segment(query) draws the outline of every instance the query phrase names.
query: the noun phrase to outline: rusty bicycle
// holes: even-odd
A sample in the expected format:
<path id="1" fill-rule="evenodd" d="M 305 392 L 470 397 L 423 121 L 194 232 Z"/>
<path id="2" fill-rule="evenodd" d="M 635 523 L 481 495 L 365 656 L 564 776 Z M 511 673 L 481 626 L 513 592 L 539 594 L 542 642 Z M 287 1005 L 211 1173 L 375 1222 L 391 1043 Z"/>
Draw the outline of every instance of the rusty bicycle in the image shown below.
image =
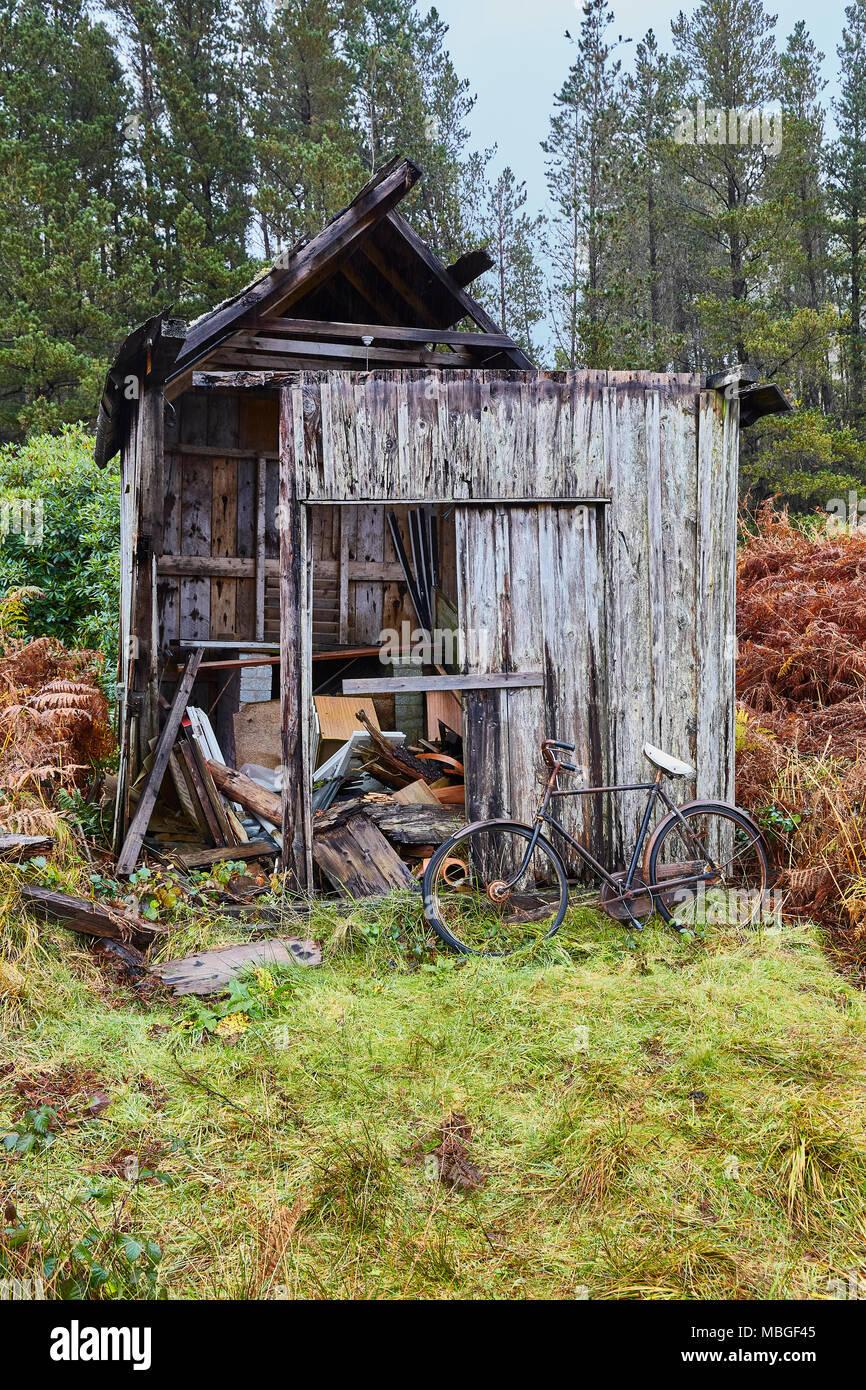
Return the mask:
<path id="1" fill-rule="evenodd" d="M 562 838 L 601 886 L 600 907 L 622 925 L 639 931 L 653 912 L 681 932 L 707 922 L 733 921 L 742 926 L 754 925 L 764 910 L 771 879 L 770 856 L 761 830 L 744 810 L 720 801 L 703 799 L 677 805 L 665 791 L 664 779 L 692 779 L 697 776 L 692 766 L 647 743 L 642 752 L 656 771 L 652 781 L 596 787 L 560 787 L 560 775 L 581 770 L 558 755 L 574 751 L 573 745 L 544 738 L 540 747 L 549 771 L 532 825 L 502 818 L 470 823 L 441 844 L 429 861 L 422 884 L 425 917 L 443 941 L 463 954 L 504 955 L 533 945 L 559 931 L 567 911 L 571 886 L 563 857 L 546 832 Z M 552 815 L 551 804 L 559 798 L 619 794 L 646 791 L 647 799 L 637 838 L 624 870 L 609 870 Z M 660 805 L 665 813 L 653 830 L 649 829 Z"/>

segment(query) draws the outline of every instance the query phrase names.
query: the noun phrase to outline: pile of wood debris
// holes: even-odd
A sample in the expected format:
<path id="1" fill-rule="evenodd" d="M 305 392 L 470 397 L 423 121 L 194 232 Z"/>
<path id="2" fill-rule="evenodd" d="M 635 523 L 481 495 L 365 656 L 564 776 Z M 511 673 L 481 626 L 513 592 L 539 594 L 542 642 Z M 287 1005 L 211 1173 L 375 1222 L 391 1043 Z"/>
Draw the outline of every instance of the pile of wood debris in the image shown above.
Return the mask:
<path id="1" fill-rule="evenodd" d="M 411 745 L 402 731 L 381 731 L 373 700 L 349 696 L 316 696 L 314 702 L 317 749 L 312 777 L 313 855 L 324 886 L 352 898 L 415 887 L 434 848 L 462 825 L 465 795 L 461 735 L 441 719 L 438 739 L 418 735 Z M 203 652 L 199 648 L 189 657 L 163 729 L 136 787 L 137 805 L 116 865 L 119 876 L 130 875 L 145 849 L 176 859 L 184 869 L 202 868 L 223 861 L 250 860 L 250 897 L 267 890 L 269 872 L 278 866 L 283 842 L 280 767 L 248 762 L 236 769 L 225 761 L 206 713 L 188 703 Z"/>

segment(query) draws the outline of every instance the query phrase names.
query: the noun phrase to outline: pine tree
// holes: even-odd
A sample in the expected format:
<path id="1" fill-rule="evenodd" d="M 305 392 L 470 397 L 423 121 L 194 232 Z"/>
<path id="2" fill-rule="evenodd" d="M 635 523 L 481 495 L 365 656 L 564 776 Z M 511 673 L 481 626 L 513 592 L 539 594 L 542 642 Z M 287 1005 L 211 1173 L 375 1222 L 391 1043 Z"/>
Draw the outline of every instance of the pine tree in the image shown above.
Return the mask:
<path id="1" fill-rule="evenodd" d="M 276 252 L 319 230 L 354 194 L 365 179 L 353 114 L 353 73 L 343 51 L 346 28 L 345 0 L 282 0 L 270 22 L 264 13 L 252 17 L 253 57 L 247 77 L 251 93 L 250 127 L 253 136 L 256 183 L 254 202 L 258 215 L 263 254 L 268 261 Z"/>
<path id="2" fill-rule="evenodd" d="M 555 101 L 548 139 L 543 143 L 549 194 L 553 208 L 551 257 L 554 269 L 550 309 L 559 365 L 609 365 L 609 329 L 606 298 L 610 288 L 606 275 L 612 244 L 622 227 L 617 224 L 617 179 L 626 156 L 619 60 L 612 57 L 616 48 L 605 37 L 614 17 L 605 0 L 585 0 L 576 58 Z"/>
<path id="3" fill-rule="evenodd" d="M 172 302 L 180 315 L 192 318 L 241 286 L 255 270 L 247 251 L 251 216 L 252 142 L 245 115 L 246 20 L 239 0 L 110 0 L 124 28 L 134 95 L 134 110 L 130 130 L 139 181 L 142 215 L 151 231 L 151 296 L 161 305 Z"/>
<path id="4" fill-rule="evenodd" d="M 620 170 L 619 191 L 629 235 L 618 237 L 619 266 L 616 277 L 622 291 L 610 317 L 616 321 L 614 357 L 624 365 L 665 370 L 682 358 L 684 350 L 683 288 L 683 236 L 673 217 L 675 169 L 672 159 L 674 116 L 681 103 L 684 75 L 680 63 L 661 52 L 652 29 L 636 47 L 634 69 L 624 87 L 623 98 L 627 135 L 627 158 Z"/>
<path id="5" fill-rule="evenodd" d="M 474 104 L 467 81 L 459 78 L 445 46 L 446 27 L 433 9 L 421 17 L 415 0 L 351 0 L 347 5 L 346 53 L 354 73 L 355 110 L 361 156 L 368 173 L 398 154 L 415 159 L 425 175 L 401 209 L 425 241 L 447 261 L 468 249 L 472 217 L 467 192 L 477 171 L 468 144 L 466 121 Z"/>
<path id="6" fill-rule="evenodd" d="M 540 256 L 540 240 L 544 219 L 539 215 L 532 216 L 526 211 L 527 195 L 525 183 L 519 183 L 511 168 L 507 167 L 494 182 L 485 184 L 481 194 L 483 205 L 479 231 L 494 261 L 494 268 L 480 283 L 477 291 L 504 332 L 510 333 L 532 359 L 537 351 L 536 336 L 545 311 L 544 282 Z"/>
<path id="7" fill-rule="evenodd" d="M 684 219 L 703 244 L 709 275 L 703 305 L 716 351 L 723 351 L 722 342 L 733 345 L 740 362 L 748 361 L 749 300 L 756 286 L 762 282 L 773 247 L 770 216 L 760 216 L 770 156 L 762 137 L 761 117 L 779 100 L 779 74 L 773 31 L 776 17 L 765 14 L 762 0 L 703 0 L 689 17 L 681 13 L 671 26 L 677 54 L 689 76 L 691 110 L 685 118 L 686 137 L 679 145 Z M 758 112 L 757 132 L 750 121 L 730 120 L 730 113 Z M 704 117 L 705 108 L 712 114 L 707 122 Z"/>
<path id="8" fill-rule="evenodd" d="M 820 70 L 823 57 L 817 50 L 802 21 L 797 22 L 780 58 L 783 145 L 769 172 L 769 195 L 778 201 L 784 215 L 780 230 L 777 287 L 778 311 L 803 320 L 804 328 L 828 327 L 832 333 L 822 348 L 819 341 L 809 351 L 801 350 L 789 376 L 800 399 L 811 405 L 831 405 L 830 351 L 837 336 L 837 325 L 826 320 L 829 300 L 828 215 L 822 176 L 824 117 L 819 96 L 824 85 Z"/>
<path id="9" fill-rule="evenodd" d="M 834 100 L 839 134 L 831 150 L 831 192 L 835 240 L 839 251 L 838 268 L 845 290 L 844 306 L 848 316 L 847 352 L 848 406 L 851 418 L 862 427 L 864 382 L 863 317 L 864 263 L 866 256 L 866 0 L 854 0 L 845 8 L 846 24 L 841 44 L 837 50 L 840 62 L 839 96 Z"/>
<path id="10" fill-rule="evenodd" d="M 124 145 L 128 95 L 113 39 L 104 26 L 91 20 L 80 0 L 3 0 L 0 9 L 0 259 L 3 269 L 0 291 L 0 432 L 4 438 L 27 430 L 57 428 L 65 421 L 93 417 L 104 363 L 144 294 L 145 268 L 139 249 L 140 227 L 128 206 Z"/>

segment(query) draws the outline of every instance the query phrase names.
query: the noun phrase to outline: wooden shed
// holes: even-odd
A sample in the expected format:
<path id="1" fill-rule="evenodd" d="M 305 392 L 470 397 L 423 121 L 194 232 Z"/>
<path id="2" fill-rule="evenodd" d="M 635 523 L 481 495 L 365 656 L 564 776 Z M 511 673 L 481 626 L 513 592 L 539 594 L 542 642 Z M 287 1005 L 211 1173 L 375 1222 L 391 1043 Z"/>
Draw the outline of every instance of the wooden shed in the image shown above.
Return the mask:
<path id="1" fill-rule="evenodd" d="M 281 698 L 285 866 L 304 890 L 314 886 L 311 852 L 312 695 L 322 689 L 357 691 L 372 678 L 377 695 L 403 690 L 423 672 L 398 675 L 376 661 L 384 630 L 419 630 L 418 606 L 399 547 L 413 513 L 437 536 L 437 588 L 461 638 L 451 667 L 426 665 L 426 684 L 458 687 L 462 702 L 468 816 L 528 813 L 535 802 L 538 744 L 543 735 L 569 741 L 594 781 L 634 780 L 642 772 L 640 746 L 648 739 L 695 764 L 699 793 L 730 798 L 733 792 L 734 624 L 738 433 L 740 426 L 788 405 L 776 387 L 759 385 L 747 367 L 715 375 L 595 371 L 539 372 L 465 289 L 491 263 L 485 252 L 470 253 L 446 269 L 395 209 L 420 174 L 408 160 L 384 168 L 324 230 L 189 328 L 161 314 L 128 337 L 109 373 L 98 420 L 97 461 L 122 451 L 122 513 L 119 834 L 126 824 L 130 783 L 158 732 L 185 651 L 207 648 L 194 698 L 211 712 L 226 757 L 234 756 L 233 717 L 250 694 L 249 672 L 266 677 L 258 698 Z M 636 809 L 626 799 L 618 809 L 576 803 L 575 822 L 596 849 L 617 856 Z"/>

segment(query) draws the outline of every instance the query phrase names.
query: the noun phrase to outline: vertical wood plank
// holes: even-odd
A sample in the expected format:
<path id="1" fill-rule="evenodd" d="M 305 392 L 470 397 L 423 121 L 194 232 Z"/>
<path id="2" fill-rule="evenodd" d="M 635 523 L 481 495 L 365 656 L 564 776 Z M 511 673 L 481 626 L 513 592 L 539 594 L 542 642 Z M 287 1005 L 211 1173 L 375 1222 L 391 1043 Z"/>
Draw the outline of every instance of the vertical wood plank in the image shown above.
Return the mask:
<path id="1" fill-rule="evenodd" d="M 279 507 L 280 565 L 281 703 L 283 782 L 283 863 L 290 888 L 304 891 L 312 886 L 308 730 L 308 676 L 304 671 L 310 657 L 310 635 L 308 621 L 310 570 L 305 512 L 298 500 L 295 422 L 290 388 L 284 388 L 281 397 L 280 495 Z"/>
<path id="2" fill-rule="evenodd" d="M 215 558 L 237 556 L 237 488 L 238 472 L 236 459 L 213 459 L 212 466 L 211 553 Z M 210 638 L 234 638 L 236 631 L 236 579 L 214 578 L 211 582 L 210 607 Z"/>
<path id="3" fill-rule="evenodd" d="M 265 576 L 267 477 L 268 466 L 266 457 L 258 457 L 256 468 L 255 541 L 255 634 L 257 640 L 263 640 L 265 621 Z"/>
<path id="4" fill-rule="evenodd" d="M 466 672 L 509 670 L 511 631 L 511 592 L 507 510 L 503 508 L 472 507 L 455 508 L 456 543 L 458 563 L 458 605 L 460 630 L 464 644 L 462 668 Z M 506 691 L 470 691 L 464 696 L 464 750 L 466 773 L 466 809 L 468 820 L 509 814 L 510 774 L 505 702 Z"/>

